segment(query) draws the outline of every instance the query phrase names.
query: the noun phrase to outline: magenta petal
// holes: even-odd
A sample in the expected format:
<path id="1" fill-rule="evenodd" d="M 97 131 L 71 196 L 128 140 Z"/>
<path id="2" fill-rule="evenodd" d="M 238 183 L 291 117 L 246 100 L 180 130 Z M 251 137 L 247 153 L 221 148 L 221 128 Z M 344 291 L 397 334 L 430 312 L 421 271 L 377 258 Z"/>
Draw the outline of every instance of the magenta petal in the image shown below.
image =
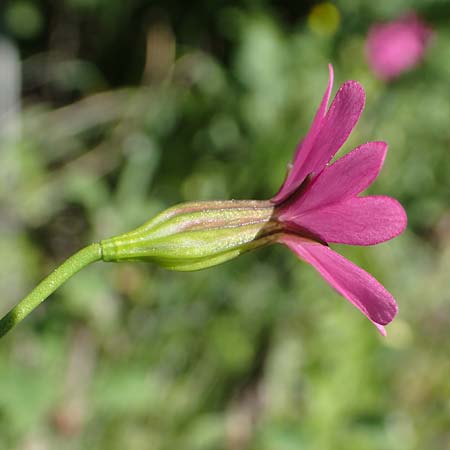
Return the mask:
<path id="1" fill-rule="evenodd" d="M 387 336 L 387 333 L 384 326 L 378 324 L 374 322 L 373 322 L 376 327 L 381 335 L 385 337 Z"/>
<path id="2" fill-rule="evenodd" d="M 324 94 L 320 105 L 317 111 L 309 131 L 305 138 L 302 140 L 297 149 L 294 158 L 294 167 L 297 163 L 301 164 L 301 161 L 305 159 L 305 157 L 310 150 L 321 128 L 324 117 L 325 117 L 332 88 L 334 79 L 334 73 L 333 68 L 331 64 L 328 65 L 329 71 L 329 79 L 327 88 Z"/>
<path id="3" fill-rule="evenodd" d="M 324 94 L 309 131 L 305 138 L 299 144 L 296 151 L 293 162 L 293 168 L 298 167 L 307 156 L 321 128 L 322 122 L 325 116 L 333 84 L 334 76 L 333 68 L 331 64 L 329 64 L 329 79 L 327 88 Z M 306 176 L 291 169 L 285 181 L 276 195 L 271 199 L 275 203 L 279 203 L 285 199 L 300 186 Z"/>
<path id="4" fill-rule="evenodd" d="M 338 243 L 354 245 L 372 245 L 389 240 L 403 232 L 407 223 L 407 216 L 401 204 L 393 198 L 385 196 L 369 196 L 365 197 L 355 197 L 338 204 L 333 204 L 319 209 L 315 209 L 287 221 L 301 228 L 305 229 L 329 243 Z"/>
<path id="5" fill-rule="evenodd" d="M 339 89 L 332 103 L 328 112 L 320 124 L 320 129 L 315 138 L 310 148 L 306 147 L 304 152 L 303 145 L 290 174 L 279 193 L 271 201 L 278 203 L 282 202 L 298 188 L 305 178 L 311 173 L 317 174 L 321 172 L 325 166 L 345 142 L 351 132 L 356 124 L 362 112 L 365 101 L 365 96 L 364 91 L 361 85 L 355 81 L 347 81 Z"/>
<path id="6" fill-rule="evenodd" d="M 396 302 L 390 293 L 371 275 L 328 247 L 317 243 L 310 243 L 291 236 L 282 237 L 282 242 L 295 252 L 299 257 L 313 266 L 331 286 L 347 299 L 373 322 L 379 325 L 385 325 L 392 321 L 398 310 Z M 383 329 L 377 325 L 379 332 L 383 333 Z"/>
<path id="7" fill-rule="evenodd" d="M 365 101 L 365 94 L 361 85 L 355 81 L 347 81 L 340 87 L 332 104 L 326 116 L 323 121 L 322 126 L 310 154 L 310 158 L 305 162 L 305 166 L 301 170 L 306 172 L 306 175 L 312 172 L 319 173 L 345 142 L 351 132 L 356 124 L 363 110 Z"/>
<path id="8" fill-rule="evenodd" d="M 368 187 L 377 177 L 382 167 L 385 157 L 387 149 L 387 144 L 383 142 L 369 142 L 358 147 L 331 165 L 325 168 L 305 192 L 298 200 L 287 207 L 283 212 L 283 216 L 288 217 L 297 214 L 299 210 L 303 213 L 309 210 L 314 209 L 341 202 L 358 194 Z"/>

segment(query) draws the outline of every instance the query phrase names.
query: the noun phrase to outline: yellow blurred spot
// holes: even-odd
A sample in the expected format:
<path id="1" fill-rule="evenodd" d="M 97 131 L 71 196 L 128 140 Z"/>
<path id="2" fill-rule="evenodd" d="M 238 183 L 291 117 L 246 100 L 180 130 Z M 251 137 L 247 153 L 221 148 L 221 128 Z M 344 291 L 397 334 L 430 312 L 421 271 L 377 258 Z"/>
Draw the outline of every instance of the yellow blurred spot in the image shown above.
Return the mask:
<path id="1" fill-rule="evenodd" d="M 308 25 L 311 30 L 315 33 L 319 35 L 326 36 L 334 34 L 337 30 L 339 26 L 340 22 L 340 14 L 338 10 L 332 3 L 328 2 L 323 2 L 313 7 L 310 12 L 308 16 Z"/>

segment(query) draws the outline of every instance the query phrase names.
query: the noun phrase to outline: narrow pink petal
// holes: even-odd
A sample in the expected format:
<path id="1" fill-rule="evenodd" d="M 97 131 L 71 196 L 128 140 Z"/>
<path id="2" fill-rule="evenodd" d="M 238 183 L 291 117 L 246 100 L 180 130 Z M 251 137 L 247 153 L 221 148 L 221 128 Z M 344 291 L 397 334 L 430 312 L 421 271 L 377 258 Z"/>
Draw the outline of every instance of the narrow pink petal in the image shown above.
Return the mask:
<path id="1" fill-rule="evenodd" d="M 387 335 L 387 333 L 384 326 L 378 324 L 374 322 L 373 322 L 376 327 L 382 336 L 386 337 Z"/>
<path id="2" fill-rule="evenodd" d="M 321 127 L 322 122 L 325 116 L 333 84 L 334 76 L 333 66 L 329 63 L 329 79 L 327 87 L 319 107 L 314 118 L 311 126 L 305 138 L 298 145 L 294 156 L 292 168 L 301 164 L 311 150 L 311 148 Z M 291 168 L 285 181 L 276 195 L 272 199 L 273 203 L 278 203 L 282 201 L 286 198 L 299 187 L 303 180 L 293 172 Z"/>
<path id="3" fill-rule="evenodd" d="M 301 184 L 306 177 L 311 173 L 318 174 L 324 169 L 327 164 L 344 143 L 356 124 L 363 110 L 365 101 L 365 96 L 364 91 L 361 85 L 355 81 L 347 81 L 339 89 L 332 103 L 328 112 L 321 122 L 319 130 L 314 139 L 314 141 L 310 147 L 302 147 L 296 160 L 293 168 L 279 193 L 272 200 L 274 203 L 280 203 L 290 196 Z"/>
<path id="4" fill-rule="evenodd" d="M 407 217 L 405 211 L 398 201 L 390 197 L 384 196 L 369 196 L 365 197 L 354 197 L 339 203 L 312 210 L 300 215 L 290 218 L 287 222 L 306 230 L 326 242 L 356 245 L 371 245 L 380 243 L 391 239 L 403 232 L 407 223 Z"/>
<path id="5" fill-rule="evenodd" d="M 310 154 L 310 158 L 306 162 L 306 167 L 302 170 L 306 170 L 307 174 L 312 172 L 319 173 L 345 142 L 358 121 L 364 107 L 365 99 L 365 94 L 361 85 L 355 81 L 347 81 L 340 88 L 322 124 L 322 127 L 318 135 Z"/>
<path id="6" fill-rule="evenodd" d="M 373 322 L 379 325 L 385 325 L 392 321 L 397 312 L 397 305 L 391 294 L 371 275 L 328 247 L 320 244 L 305 242 L 295 237 L 287 236 L 281 240 L 286 245 L 302 259 L 313 266 L 329 284 L 348 300 Z M 379 330 L 383 335 L 383 328 L 377 326 Z"/>
<path id="7" fill-rule="evenodd" d="M 383 142 L 370 142 L 360 146 L 349 153 L 345 156 L 323 170 L 299 199 L 285 208 L 282 216 L 287 218 L 291 215 L 296 215 L 300 210 L 304 213 L 309 210 L 314 209 L 341 202 L 358 194 L 368 187 L 377 177 L 382 167 L 385 157 L 387 149 L 387 144 Z"/>
<path id="8" fill-rule="evenodd" d="M 293 165 L 295 166 L 298 161 L 301 165 L 301 160 L 304 160 L 306 155 L 310 150 L 321 128 L 324 117 L 325 117 L 330 97 L 334 79 L 334 73 L 333 68 L 331 64 L 328 65 L 329 71 L 329 79 L 327 87 L 318 110 L 317 111 L 309 131 L 305 138 L 302 140 L 297 148 L 294 158 L 294 162 Z"/>

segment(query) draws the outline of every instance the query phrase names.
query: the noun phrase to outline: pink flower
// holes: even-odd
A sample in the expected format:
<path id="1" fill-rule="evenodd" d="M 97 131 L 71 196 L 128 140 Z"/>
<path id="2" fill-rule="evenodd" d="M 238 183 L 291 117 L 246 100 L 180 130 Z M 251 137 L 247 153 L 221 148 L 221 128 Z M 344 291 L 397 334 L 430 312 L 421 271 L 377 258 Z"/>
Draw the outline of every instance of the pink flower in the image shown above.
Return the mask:
<path id="1" fill-rule="evenodd" d="M 384 196 L 359 196 L 377 177 L 385 159 L 387 144 L 383 142 L 370 142 L 360 146 L 332 164 L 327 164 L 344 143 L 359 119 L 365 103 L 364 89 L 356 81 L 347 81 L 339 89 L 328 111 L 327 107 L 333 85 L 333 69 L 329 65 L 329 83 L 310 130 L 296 151 L 293 164 L 283 185 L 271 201 L 275 204 L 276 219 L 283 224 L 285 229 L 278 241 L 289 247 L 299 258 L 312 265 L 327 282 L 371 320 L 384 335 L 384 326 L 392 321 L 397 312 L 397 305 L 391 294 L 371 275 L 329 248 L 328 243 L 360 245 L 372 245 L 389 240 L 400 234 L 406 227 L 407 219 L 405 211 L 395 199 Z"/>
<path id="2" fill-rule="evenodd" d="M 361 245 L 372 245 L 392 239 L 403 231 L 407 221 L 405 212 L 397 200 L 382 196 L 359 196 L 376 178 L 383 164 L 387 149 L 385 142 L 371 142 L 362 145 L 331 165 L 327 164 L 344 143 L 359 119 L 364 106 L 365 96 L 362 88 L 356 81 L 348 81 L 341 86 L 327 112 L 327 107 L 333 85 L 333 71 L 331 65 L 329 83 L 310 130 L 296 151 L 288 176 L 277 194 L 270 201 L 243 200 L 188 202 L 170 208 L 135 230 L 100 242 L 103 261 L 152 261 L 168 269 L 184 271 L 198 270 L 220 264 L 250 250 L 280 242 L 287 246 L 303 260 L 315 267 L 326 281 L 360 310 L 385 334 L 384 326 L 392 320 L 397 312 L 397 305 L 391 294 L 369 274 L 329 248 L 330 243 Z"/>
<path id="3" fill-rule="evenodd" d="M 366 44 L 366 51 L 369 65 L 375 74 L 382 79 L 389 80 L 397 77 L 407 70 L 416 66 L 422 59 L 432 34 L 431 29 L 413 13 L 392 22 L 381 24 L 376 24 L 372 26 L 369 32 Z"/>

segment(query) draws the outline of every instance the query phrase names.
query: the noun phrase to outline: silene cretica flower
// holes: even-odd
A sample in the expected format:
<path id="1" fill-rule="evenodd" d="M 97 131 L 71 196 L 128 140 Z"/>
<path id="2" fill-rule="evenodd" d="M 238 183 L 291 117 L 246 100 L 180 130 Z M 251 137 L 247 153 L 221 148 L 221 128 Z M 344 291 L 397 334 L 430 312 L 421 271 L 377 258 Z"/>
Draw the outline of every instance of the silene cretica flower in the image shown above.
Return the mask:
<path id="1" fill-rule="evenodd" d="M 339 89 L 329 109 L 328 105 L 333 83 L 333 70 L 330 64 L 328 85 L 309 131 L 298 147 L 284 183 L 273 198 L 264 201 L 252 200 L 208 201 L 183 203 L 168 209 L 135 230 L 88 246 L 70 258 L 52 273 L 0 321 L 0 335 L 5 334 L 67 279 L 86 265 L 99 260 L 110 262 L 131 261 L 150 261 L 172 270 L 189 271 L 202 269 L 222 263 L 250 250 L 276 243 L 286 245 L 303 261 L 313 266 L 328 283 L 373 322 L 381 333 L 385 334 L 384 326 L 392 320 L 397 312 L 397 305 L 391 294 L 372 276 L 330 248 L 328 244 L 374 245 L 391 239 L 404 231 L 407 220 L 405 211 L 395 199 L 384 196 L 359 196 L 377 178 L 384 161 L 388 145 L 383 142 L 369 142 L 358 147 L 334 163 L 329 162 L 345 142 L 361 115 L 365 101 L 364 89 L 355 81 L 347 81 Z"/>
<path id="2" fill-rule="evenodd" d="M 173 207 L 131 233 L 101 242 L 103 259 L 108 261 L 131 260 L 137 259 L 153 261 L 173 270 L 195 270 L 218 264 L 249 250 L 274 243 L 285 244 L 301 259 L 314 267 L 327 282 L 371 320 L 384 335 L 384 326 L 393 319 L 397 312 L 397 305 L 391 294 L 372 276 L 331 249 L 328 244 L 374 245 L 391 239 L 404 231 L 407 221 L 405 211 L 395 199 L 384 196 L 359 196 L 377 177 L 385 159 L 387 144 L 383 142 L 370 142 L 360 146 L 332 164 L 327 165 L 347 139 L 362 113 L 365 101 L 364 89 L 355 81 L 347 81 L 339 89 L 329 109 L 327 109 L 333 83 L 333 70 L 330 64 L 328 85 L 309 132 L 298 147 L 286 179 L 277 194 L 269 201 L 233 201 L 193 202 Z"/>

